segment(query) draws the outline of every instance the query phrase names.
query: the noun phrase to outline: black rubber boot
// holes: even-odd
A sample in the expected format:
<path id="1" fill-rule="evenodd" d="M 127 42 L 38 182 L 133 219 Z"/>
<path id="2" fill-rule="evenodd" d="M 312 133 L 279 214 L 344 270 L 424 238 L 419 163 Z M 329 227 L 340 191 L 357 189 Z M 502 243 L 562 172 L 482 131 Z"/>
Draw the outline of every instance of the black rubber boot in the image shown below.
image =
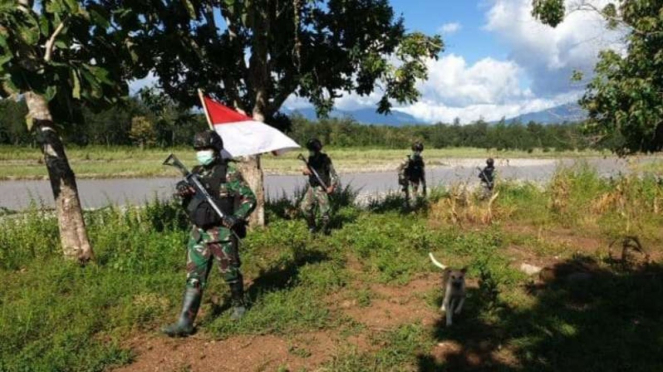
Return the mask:
<path id="1" fill-rule="evenodd" d="M 196 288 L 187 288 L 184 295 L 182 310 L 179 319 L 176 323 L 170 325 L 163 328 L 161 331 L 171 337 L 185 337 L 190 335 L 193 333 L 194 329 L 193 325 L 201 303 L 202 291 Z"/>
<path id="2" fill-rule="evenodd" d="M 311 216 L 307 216 L 306 219 L 309 232 L 313 234 L 317 232 L 316 222 L 315 215 Z"/>
<path id="3" fill-rule="evenodd" d="M 326 215 L 322 217 L 322 224 L 321 229 L 324 235 L 330 235 L 331 233 L 330 220 L 330 216 Z"/>
<path id="4" fill-rule="evenodd" d="M 240 320 L 246 312 L 246 308 L 244 298 L 243 280 L 241 275 L 238 280 L 229 284 L 231 292 L 231 300 L 233 309 L 233 313 L 231 315 L 231 320 L 236 321 Z"/>

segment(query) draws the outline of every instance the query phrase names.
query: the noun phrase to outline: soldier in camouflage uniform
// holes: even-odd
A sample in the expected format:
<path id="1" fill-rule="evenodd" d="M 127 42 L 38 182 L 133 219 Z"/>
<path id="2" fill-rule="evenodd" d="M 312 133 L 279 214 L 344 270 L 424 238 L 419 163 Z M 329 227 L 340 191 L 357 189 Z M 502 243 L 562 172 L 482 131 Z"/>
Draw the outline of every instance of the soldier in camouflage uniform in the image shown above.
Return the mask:
<path id="1" fill-rule="evenodd" d="M 487 166 L 480 170 L 479 177 L 481 181 L 482 189 L 481 199 L 487 199 L 491 197 L 493 191 L 494 185 L 494 170 L 495 172 L 494 162 L 493 158 L 488 158 L 486 161 Z"/>
<path id="2" fill-rule="evenodd" d="M 181 314 L 177 322 L 164 328 L 163 332 L 170 336 L 187 336 L 193 333 L 193 324 L 199 308 L 209 272 L 214 261 L 218 263 L 221 274 L 230 287 L 233 311 L 230 319 L 239 320 L 245 312 L 243 280 L 240 270 L 240 260 L 238 250 L 238 237 L 245 237 L 245 220 L 256 206 L 256 197 L 233 164 L 220 156 L 223 146 L 222 138 L 212 130 L 198 133 L 194 137 L 194 147 L 200 166 L 195 166 L 192 172 L 198 174 L 201 181 L 225 216 L 221 219 L 206 200 L 198 194 L 192 186 L 185 181 L 180 181 L 177 185 L 177 191 L 193 224 L 187 245 L 186 286 Z"/>
<path id="3" fill-rule="evenodd" d="M 427 191 L 426 187 L 425 170 L 425 166 L 423 158 L 421 154 L 424 148 L 423 144 L 420 142 L 415 142 L 412 146 L 413 153 L 406 158 L 398 167 L 398 175 L 399 183 L 402 187 L 402 191 L 405 195 L 406 206 L 410 206 L 410 198 L 411 194 L 416 199 L 419 195 L 419 186 L 422 186 L 423 195 L 426 196 Z"/>
<path id="4" fill-rule="evenodd" d="M 303 174 L 309 177 L 307 188 L 301 203 L 301 208 L 306 218 L 309 230 L 312 234 L 317 231 L 316 218 L 316 207 L 321 216 L 323 233 L 327 235 L 330 233 L 330 204 L 329 195 L 336 189 L 340 182 L 339 178 L 328 155 L 321 152 L 322 144 L 319 140 L 314 138 L 308 141 L 306 146 L 309 151 L 308 163 L 318 174 L 327 187 L 326 191 L 313 173 L 305 166 L 303 170 Z"/>

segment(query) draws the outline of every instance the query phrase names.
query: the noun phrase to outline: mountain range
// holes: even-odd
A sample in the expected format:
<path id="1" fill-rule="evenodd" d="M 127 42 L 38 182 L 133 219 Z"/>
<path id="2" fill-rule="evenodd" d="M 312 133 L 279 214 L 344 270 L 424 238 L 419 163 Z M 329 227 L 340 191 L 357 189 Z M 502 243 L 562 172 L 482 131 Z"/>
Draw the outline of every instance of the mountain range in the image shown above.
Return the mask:
<path id="1" fill-rule="evenodd" d="M 332 110 L 329 116 L 333 118 L 351 118 L 362 124 L 370 124 L 392 126 L 398 127 L 412 125 L 427 124 L 409 114 L 393 110 L 391 114 L 387 115 L 378 114 L 373 108 L 366 108 L 352 111 L 346 110 Z M 531 121 L 543 124 L 547 124 L 569 122 L 575 122 L 583 120 L 586 116 L 584 110 L 576 103 L 568 103 L 540 111 L 523 114 L 518 116 L 506 119 L 506 123 L 516 122 L 527 123 Z M 309 120 L 313 121 L 318 120 L 314 108 L 304 108 L 293 110 L 284 109 L 284 112 L 289 115 L 298 114 Z"/>

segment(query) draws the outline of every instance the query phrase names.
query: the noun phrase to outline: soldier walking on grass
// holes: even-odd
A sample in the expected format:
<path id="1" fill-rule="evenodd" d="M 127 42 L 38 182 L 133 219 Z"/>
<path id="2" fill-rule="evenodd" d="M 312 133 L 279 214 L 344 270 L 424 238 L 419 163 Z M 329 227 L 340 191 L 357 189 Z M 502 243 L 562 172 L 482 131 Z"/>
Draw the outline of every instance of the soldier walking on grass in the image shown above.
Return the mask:
<path id="1" fill-rule="evenodd" d="M 324 185 L 322 185 L 318 179 L 308 167 L 304 167 L 303 174 L 308 176 L 308 185 L 301 203 L 301 209 L 306 219 L 309 231 L 312 233 L 318 232 L 318 226 L 316 222 L 316 209 L 321 217 L 321 229 L 326 236 L 330 233 L 330 212 L 331 208 L 329 196 L 338 186 L 340 182 L 339 178 L 328 155 L 321 152 L 322 144 L 316 137 L 308 141 L 306 146 L 309 151 L 308 164 L 317 173 Z"/>
<path id="2" fill-rule="evenodd" d="M 191 171 L 198 175 L 202 184 L 214 199 L 224 215 L 223 219 L 215 212 L 208 201 L 203 197 L 186 181 L 180 181 L 176 186 L 178 195 L 182 200 L 182 204 L 193 223 L 187 245 L 186 286 L 181 314 L 177 322 L 162 329 L 169 336 L 188 336 L 194 332 L 193 324 L 200 306 L 208 275 L 214 261 L 218 263 L 220 272 L 230 288 L 233 311 L 230 319 L 239 320 L 246 311 L 244 299 L 243 278 L 240 272 L 240 260 L 238 250 L 239 238 L 245 237 L 245 220 L 256 206 L 256 197 L 233 164 L 222 158 L 223 142 L 221 138 L 216 132 L 209 130 L 195 134 L 193 143 L 199 165 Z"/>
<path id="3" fill-rule="evenodd" d="M 406 158 L 404 162 L 399 165 L 398 170 L 398 175 L 399 183 L 402 187 L 402 191 L 405 195 L 406 206 L 410 207 L 410 195 L 415 199 L 419 196 L 419 187 L 422 186 L 423 196 L 427 194 L 425 174 L 425 166 L 422 154 L 424 147 L 421 142 L 417 141 L 412 146 L 413 153 Z"/>
<path id="4" fill-rule="evenodd" d="M 478 176 L 481 181 L 482 188 L 482 192 L 481 197 L 482 200 L 490 198 L 492 194 L 494 186 L 494 170 L 495 172 L 494 162 L 493 158 L 488 158 L 486 161 L 487 166 L 482 169 L 478 169 L 481 171 Z"/>

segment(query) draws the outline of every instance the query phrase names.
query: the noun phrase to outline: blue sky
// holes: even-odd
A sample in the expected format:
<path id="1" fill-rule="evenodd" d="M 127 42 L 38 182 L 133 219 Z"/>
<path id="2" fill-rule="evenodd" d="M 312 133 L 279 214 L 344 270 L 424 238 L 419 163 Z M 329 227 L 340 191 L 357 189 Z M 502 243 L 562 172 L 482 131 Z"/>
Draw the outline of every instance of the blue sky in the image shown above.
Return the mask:
<path id="1" fill-rule="evenodd" d="M 482 29 L 485 23 L 485 13 L 488 3 L 466 0 L 392 0 L 391 4 L 396 12 L 404 16 L 406 26 L 409 31 L 421 31 L 427 34 L 439 33 L 444 25 L 459 24 L 460 30 L 443 35 L 446 46 L 445 53 L 454 53 L 464 56 L 468 62 L 473 63 L 487 56 L 498 58 L 505 58 L 507 54 L 506 50 L 498 45 L 498 40 L 489 32 Z"/>

